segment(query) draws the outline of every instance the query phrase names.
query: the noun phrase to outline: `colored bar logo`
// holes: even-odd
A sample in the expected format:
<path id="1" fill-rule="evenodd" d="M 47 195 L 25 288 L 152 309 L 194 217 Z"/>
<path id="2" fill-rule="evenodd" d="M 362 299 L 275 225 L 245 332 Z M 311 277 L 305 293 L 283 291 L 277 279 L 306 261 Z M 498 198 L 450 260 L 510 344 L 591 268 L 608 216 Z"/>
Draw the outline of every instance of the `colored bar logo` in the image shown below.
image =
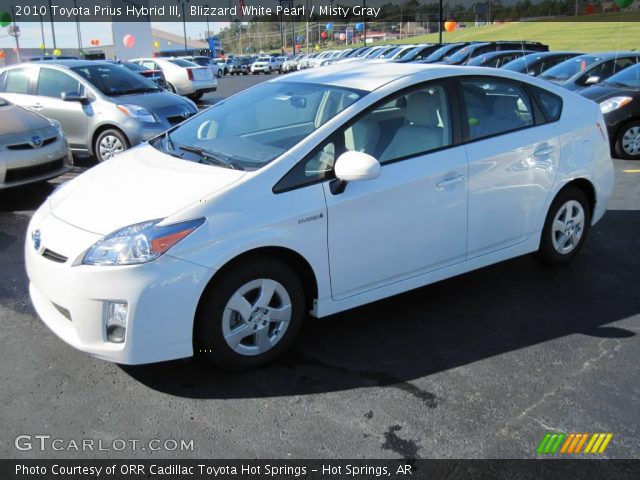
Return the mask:
<path id="1" fill-rule="evenodd" d="M 539 454 L 578 454 L 582 453 L 587 454 L 603 454 L 614 435 L 611 433 L 575 433 L 547 432 L 544 436 L 536 451 Z"/>

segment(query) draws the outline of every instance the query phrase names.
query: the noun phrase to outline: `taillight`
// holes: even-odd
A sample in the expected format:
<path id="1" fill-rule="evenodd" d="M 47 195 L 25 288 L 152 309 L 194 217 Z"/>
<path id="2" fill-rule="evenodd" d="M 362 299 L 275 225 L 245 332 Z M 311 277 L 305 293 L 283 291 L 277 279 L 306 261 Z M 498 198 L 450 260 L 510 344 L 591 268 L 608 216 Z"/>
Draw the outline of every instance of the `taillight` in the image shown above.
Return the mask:
<path id="1" fill-rule="evenodd" d="M 192 68 L 187 68 L 188 78 L 190 81 L 194 80 L 194 77 Z"/>

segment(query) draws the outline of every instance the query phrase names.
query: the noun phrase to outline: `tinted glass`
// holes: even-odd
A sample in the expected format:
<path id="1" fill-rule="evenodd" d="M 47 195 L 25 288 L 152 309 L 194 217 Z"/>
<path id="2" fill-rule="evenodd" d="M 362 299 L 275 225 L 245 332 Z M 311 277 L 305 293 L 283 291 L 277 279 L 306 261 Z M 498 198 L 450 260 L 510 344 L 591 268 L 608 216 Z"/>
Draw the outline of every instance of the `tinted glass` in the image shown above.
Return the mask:
<path id="1" fill-rule="evenodd" d="M 29 93 L 30 73 L 25 69 L 14 69 L 7 71 L 6 80 L 4 86 L 4 91 L 10 93 L 27 94 Z"/>
<path id="2" fill-rule="evenodd" d="M 87 80 L 105 95 L 113 96 L 161 90 L 154 82 L 127 69 L 112 64 L 102 63 L 95 64 L 78 67 L 73 67 L 72 70 Z"/>
<path id="3" fill-rule="evenodd" d="M 565 61 L 549 69 L 541 74 L 540 77 L 551 81 L 563 81 L 572 77 L 594 63 L 600 58 L 587 55 L 580 55 L 582 56 L 575 57 Z"/>
<path id="4" fill-rule="evenodd" d="M 530 100 L 524 89 L 517 84 L 500 80 L 488 79 L 465 79 L 461 82 L 468 120 L 470 139 L 476 139 L 499 134 L 531 126 L 534 122 Z"/>
<path id="5" fill-rule="evenodd" d="M 63 72 L 44 67 L 40 69 L 37 87 L 37 95 L 60 98 L 62 97 L 62 93 L 73 93 L 77 94 L 81 93 L 81 87 L 79 82 Z"/>
<path id="6" fill-rule="evenodd" d="M 197 66 L 197 64 L 193 62 L 182 59 L 172 59 L 167 61 L 174 64 L 180 67 L 185 67 L 183 68 Z"/>
<path id="7" fill-rule="evenodd" d="M 546 122 L 552 122 L 557 120 L 560 118 L 562 109 L 562 99 L 558 96 L 541 88 L 531 87 L 531 90 L 544 114 Z"/>
<path id="8" fill-rule="evenodd" d="M 635 88 L 640 88 L 640 64 L 637 64 L 618 73 L 610 77 L 606 82 L 612 84 L 617 84 L 628 87 Z"/>

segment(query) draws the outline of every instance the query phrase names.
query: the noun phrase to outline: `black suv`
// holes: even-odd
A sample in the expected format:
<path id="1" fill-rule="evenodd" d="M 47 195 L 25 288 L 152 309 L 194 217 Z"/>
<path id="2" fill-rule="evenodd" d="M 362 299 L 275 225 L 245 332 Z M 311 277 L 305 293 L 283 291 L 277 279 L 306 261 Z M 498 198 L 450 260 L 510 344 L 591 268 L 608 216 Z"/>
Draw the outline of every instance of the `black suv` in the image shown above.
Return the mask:
<path id="1" fill-rule="evenodd" d="M 479 55 L 491 52 L 510 50 L 522 50 L 534 52 L 544 52 L 549 51 L 549 46 L 539 42 L 527 41 L 494 41 L 496 42 L 473 43 L 462 48 L 446 59 L 443 63 L 457 65 L 465 65 L 473 58 Z"/>

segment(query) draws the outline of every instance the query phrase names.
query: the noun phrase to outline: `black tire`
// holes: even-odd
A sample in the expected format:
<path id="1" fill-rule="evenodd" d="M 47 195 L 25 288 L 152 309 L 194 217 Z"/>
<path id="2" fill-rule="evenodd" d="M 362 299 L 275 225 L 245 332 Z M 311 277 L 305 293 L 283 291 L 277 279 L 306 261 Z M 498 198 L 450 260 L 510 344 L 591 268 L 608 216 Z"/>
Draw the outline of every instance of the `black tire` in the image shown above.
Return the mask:
<path id="1" fill-rule="evenodd" d="M 197 93 L 193 94 L 189 96 L 190 99 L 194 101 L 197 101 L 201 99 L 203 95 L 202 91 Z"/>
<path id="2" fill-rule="evenodd" d="M 167 90 L 172 93 L 176 94 L 177 92 L 175 88 L 172 84 L 167 82 Z"/>
<path id="3" fill-rule="evenodd" d="M 217 78 L 221 78 L 223 75 L 222 70 L 218 69 L 216 73 Z"/>
<path id="4" fill-rule="evenodd" d="M 541 236 L 540 246 L 536 256 L 541 263 L 548 266 L 557 266 L 565 264 L 573 259 L 581 250 L 585 242 L 589 229 L 592 214 L 590 205 L 586 195 L 582 190 L 574 186 L 569 186 L 560 191 L 552 203 L 547 214 Z M 579 239 L 576 243 L 572 240 L 570 251 L 564 252 L 559 251 L 554 244 L 554 240 L 558 234 L 554 230 L 553 225 L 557 215 L 560 214 L 567 204 L 572 201 L 578 203 L 582 208 L 584 218 Z M 577 211 L 576 207 L 572 207 L 573 211 Z"/>
<path id="5" fill-rule="evenodd" d="M 107 129 L 99 134 L 94 143 L 94 154 L 98 162 L 102 162 L 111 158 L 112 157 L 103 156 L 100 146 L 103 141 L 108 137 L 116 138 L 122 145 L 123 149 L 120 151 L 123 151 L 131 147 L 127 138 L 120 130 L 114 129 Z"/>
<path id="6" fill-rule="evenodd" d="M 241 264 L 222 274 L 209 285 L 204 293 L 197 311 L 194 330 L 194 353 L 219 367 L 230 370 L 244 370 L 263 366 L 272 362 L 289 348 L 299 332 L 306 310 L 304 291 L 299 278 L 293 270 L 285 264 L 267 257 L 260 257 L 246 263 Z M 276 281 L 285 289 L 291 302 L 291 317 L 282 338 L 266 352 L 253 355 L 244 355 L 232 349 L 225 339 L 223 332 L 223 316 L 227 303 L 236 292 L 248 283 L 258 279 L 267 279 Z"/>
<path id="7" fill-rule="evenodd" d="M 640 119 L 635 119 L 630 121 L 621 127 L 616 139 L 614 146 L 614 153 L 617 158 L 620 158 L 632 160 L 640 160 L 640 149 L 634 154 L 629 152 L 625 150 L 623 143 L 625 134 L 635 131 L 637 135 L 640 130 Z"/>

